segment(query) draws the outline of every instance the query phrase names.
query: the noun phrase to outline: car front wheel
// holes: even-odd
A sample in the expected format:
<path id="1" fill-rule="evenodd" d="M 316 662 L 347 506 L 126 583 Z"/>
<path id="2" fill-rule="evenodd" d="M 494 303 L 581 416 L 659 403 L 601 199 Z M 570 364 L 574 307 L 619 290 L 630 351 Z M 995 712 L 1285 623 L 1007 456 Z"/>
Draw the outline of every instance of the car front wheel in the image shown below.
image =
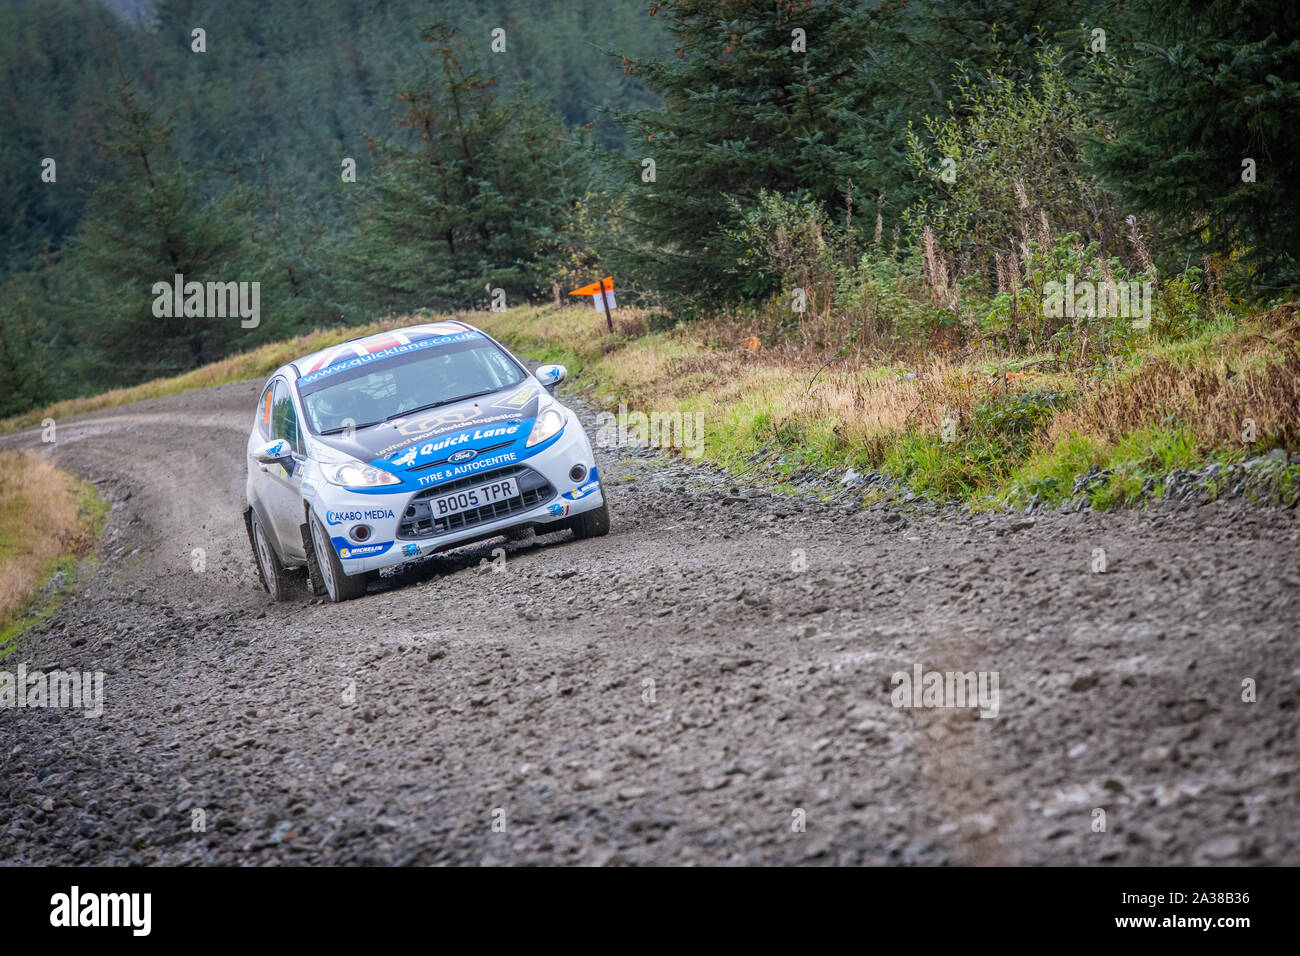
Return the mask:
<path id="1" fill-rule="evenodd" d="M 598 508 L 582 513 L 571 519 L 571 525 L 576 539 L 583 539 L 606 535 L 610 528 L 610 518 L 607 504 L 603 504 Z"/>
<path id="2" fill-rule="evenodd" d="M 349 575 L 345 573 L 328 533 L 314 513 L 309 518 L 314 558 L 327 594 L 331 601 L 336 603 L 354 599 L 364 595 L 366 588 L 366 578 L 365 574 Z"/>

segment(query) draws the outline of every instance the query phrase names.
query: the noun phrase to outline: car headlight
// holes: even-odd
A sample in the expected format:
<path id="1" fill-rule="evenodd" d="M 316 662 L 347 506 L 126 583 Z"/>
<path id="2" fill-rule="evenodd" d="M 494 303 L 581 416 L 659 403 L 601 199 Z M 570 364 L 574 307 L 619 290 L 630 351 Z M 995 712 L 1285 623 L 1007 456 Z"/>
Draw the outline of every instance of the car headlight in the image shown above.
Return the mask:
<path id="1" fill-rule="evenodd" d="M 559 412 L 552 408 L 548 408 L 537 417 L 526 442 L 526 447 L 531 447 L 547 440 L 557 434 L 563 429 L 565 422 L 564 417 Z"/>
<path id="2" fill-rule="evenodd" d="M 401 479 L 389 473 L 359 461 L 354 460 L 338 464 L 322 464 L 321 469 L 326 480 L 333 484 L 352 488 L 401 484 Z"/>

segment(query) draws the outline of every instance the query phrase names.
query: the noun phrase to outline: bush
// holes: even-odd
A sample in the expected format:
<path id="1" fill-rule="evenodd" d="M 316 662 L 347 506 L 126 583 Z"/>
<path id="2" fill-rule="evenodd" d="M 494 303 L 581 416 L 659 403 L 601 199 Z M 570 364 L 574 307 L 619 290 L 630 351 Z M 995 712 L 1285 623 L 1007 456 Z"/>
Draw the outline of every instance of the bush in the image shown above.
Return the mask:
<path id="1" fill-rule="evenodd" d="M 908 210 L 904 218 L 918 235 L 923 224 L 930 224 L 944 249 L 986 266 L 997 251 L 1006 251 L 1039 235 L 1038 213 L 1055 226 L 1084 236 L 1090 242 L 1119 239 L 1117 200 L 1080 169 L 1081 145 L 1086 135 L 1099 131 L 1101 122 L 1089 112 L 1083 98 L 1071 88 L 1062 71 L 1063 50 L 1046 48 L 1036 54 L 1037 82 L 1030 86 L 1016 80 L 1007 68 L 981 77 L 960 75 L 950 117 L 925 119 L 928 142 L 908 124 L 908 158 L 915 176 L 932 186 L 933 196 Z"/>
<path id="2" fill-rule="evenodd" d="M 1001 439 L 1014 446 L 1019 454 L 1028 439 L 1049 420 L 1054 412 L 1065 404 L 1067 397 L 1064 392 L 1043 388 L 1036 388 L 1023 392 L 1002 392 L 991 395 L 988 400 L 976 406 L 973 412 L 973 429 L 991 439 Z"/>

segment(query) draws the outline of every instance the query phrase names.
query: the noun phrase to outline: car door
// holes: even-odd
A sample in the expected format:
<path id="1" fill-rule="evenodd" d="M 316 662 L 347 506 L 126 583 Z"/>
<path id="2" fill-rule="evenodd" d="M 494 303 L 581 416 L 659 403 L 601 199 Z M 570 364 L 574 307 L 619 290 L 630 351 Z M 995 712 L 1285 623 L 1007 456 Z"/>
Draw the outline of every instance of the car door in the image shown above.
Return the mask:
<path id="1" fill-rule="evenodd" d="M 286 440 L 293 450 L 293 457 L 280 464 L 266 466 L 265 496 L 264 500 L 281 555 L 287 558 L 301 559 L 305 557 L 299 528 L 303 520 L 301 489 L 304 447 L 297 410 L 287 381 L 279 377 L 273 381 L 270 410 L 270 438 Z"/>
<path id="2" fill-rule="evenodd" d="M 259 399 L 253 426 L 253 431 L 249 439 L 247 467 L 248 481 L 248 495 L 250 502 L 254 500 L 260 502 L 263 508 L 270 508 L 271 481 L 269 466 L 261 465 L 253 456 L 254 450 L 272 438 L 271 426 L 274 380 L 268 382 Z M 268 533 L 274 536 L 274 528 L 267 528 Z"/>

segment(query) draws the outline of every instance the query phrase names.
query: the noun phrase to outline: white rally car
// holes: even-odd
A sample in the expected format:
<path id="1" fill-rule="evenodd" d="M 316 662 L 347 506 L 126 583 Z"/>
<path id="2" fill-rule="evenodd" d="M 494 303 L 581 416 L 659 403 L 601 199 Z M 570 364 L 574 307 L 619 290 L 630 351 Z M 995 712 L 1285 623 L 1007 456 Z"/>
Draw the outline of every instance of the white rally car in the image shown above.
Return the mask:
<path id="1" fill-rule="evenodd" d="M 339 602 L 363 595 L 370 572 L 494 536 L 571 529 L 579 539 L 607 534 L 609 517 L 589 439 L 573 412 L 553 398 L 553 389 L 568 374 L 562 365 L 544 365 L 533 375 L 497 341 L 467 324 L 447 321 L 409 327 L 354 340 L 293 361 L 273 373 L 261 394 L 247 447 L 248 463 L 246 525 L 263 585 L 277 601 L 287 596 L 290 568 L 307 567 L 311 589 Z"/>

